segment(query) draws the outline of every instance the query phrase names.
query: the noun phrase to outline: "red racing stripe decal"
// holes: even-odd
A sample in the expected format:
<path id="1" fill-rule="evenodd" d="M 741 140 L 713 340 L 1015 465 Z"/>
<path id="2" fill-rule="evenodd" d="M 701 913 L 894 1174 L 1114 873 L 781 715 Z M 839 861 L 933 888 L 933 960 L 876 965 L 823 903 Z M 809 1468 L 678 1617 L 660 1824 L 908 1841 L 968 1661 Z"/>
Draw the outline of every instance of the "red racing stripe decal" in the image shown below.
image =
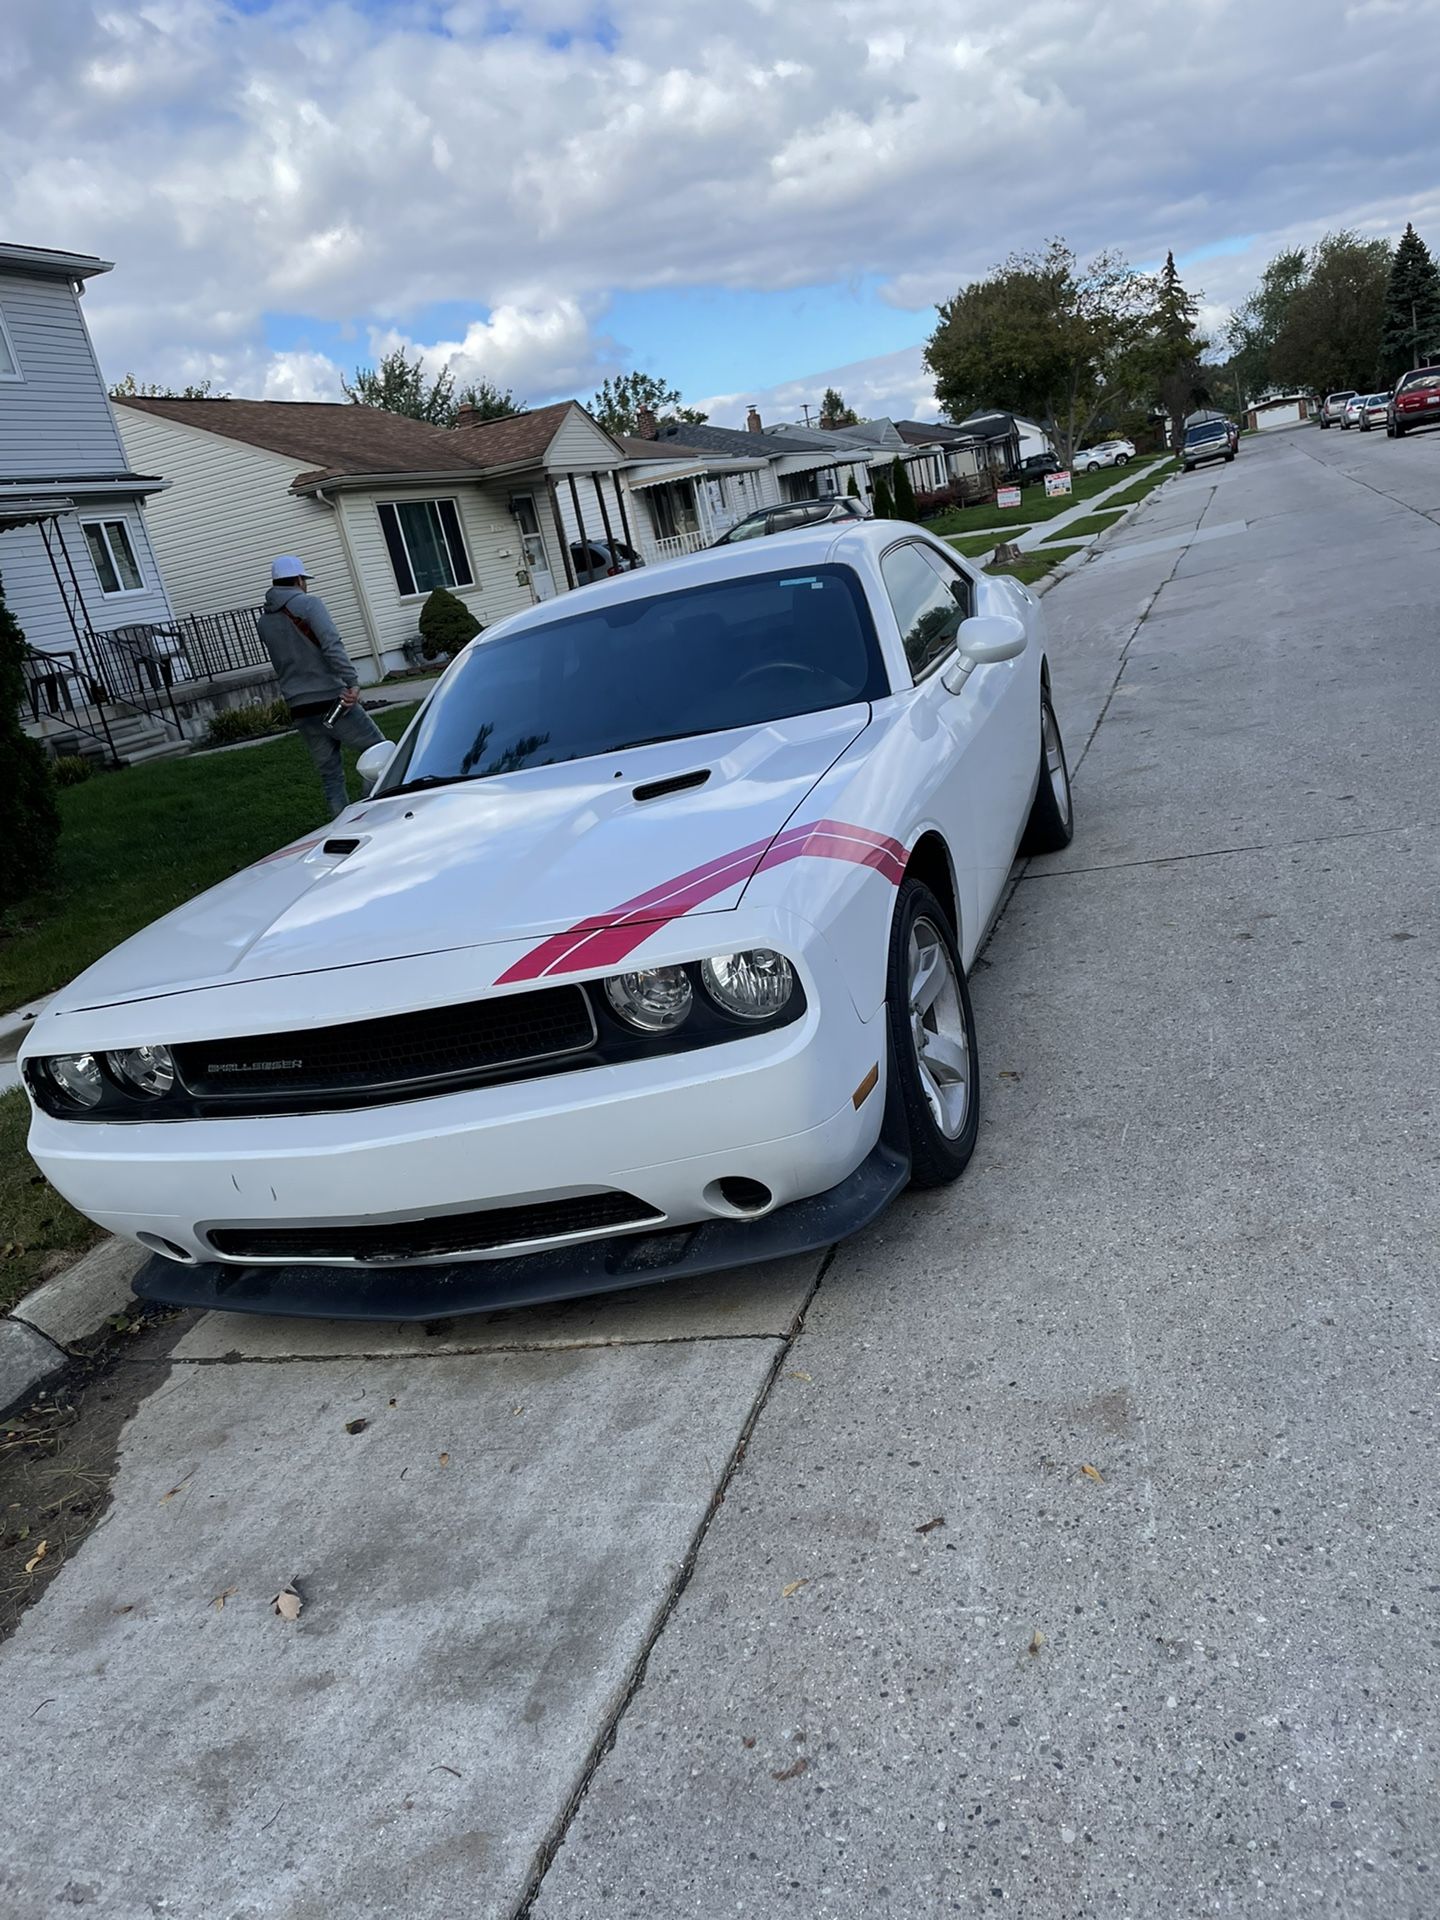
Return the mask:
<path id="1" fill-rule="evenodd" d="M 500 976 L 497 985 L 534 980 L 563 972 L 613 969 L 659 928 L 760 872 L 802 857 L 831 858 L 867 866 L 898 887 L 905 871 L 906 851 L 903 843 L 869 829 L 826 820 L 789 829 L 770 841 L 760 841 L 698 867 L 557 935 L 550 936 Z"/>

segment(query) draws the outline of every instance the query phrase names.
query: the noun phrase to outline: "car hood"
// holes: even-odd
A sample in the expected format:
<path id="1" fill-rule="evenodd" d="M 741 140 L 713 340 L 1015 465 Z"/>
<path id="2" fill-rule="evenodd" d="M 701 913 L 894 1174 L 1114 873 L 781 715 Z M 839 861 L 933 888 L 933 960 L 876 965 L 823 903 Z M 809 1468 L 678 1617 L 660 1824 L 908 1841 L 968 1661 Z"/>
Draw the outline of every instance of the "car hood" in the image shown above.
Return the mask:
<path id="1" fill-rule="evenodd" d="M 720 912 L 735 908 L 764 850 L 820 778 L 869 723 L 870 708 L 861 704 L 746 729 L 358 804 L 326 829 L 292 843 L 156 922 L 94 965 L 51 1003 L 54 1012 L 76 1011 L 188 991 L 539 937 L 605 924 L 622 909 L 637 922 L 653 909 L 663 919 L 666 888 L 724 860 L 686 911 Z M 704 782 L 638 800 L 649 785 L 700 773 Z"/>

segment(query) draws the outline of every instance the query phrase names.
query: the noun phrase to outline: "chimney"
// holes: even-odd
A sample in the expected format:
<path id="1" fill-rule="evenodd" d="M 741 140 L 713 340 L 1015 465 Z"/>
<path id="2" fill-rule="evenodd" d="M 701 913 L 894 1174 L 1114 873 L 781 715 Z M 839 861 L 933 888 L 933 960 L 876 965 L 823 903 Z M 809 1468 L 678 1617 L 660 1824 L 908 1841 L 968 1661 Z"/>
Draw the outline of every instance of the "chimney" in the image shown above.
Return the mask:
<path id="1" fill-rule="evenodd" d="M 477 415 L 477 409 L 472 403 L 466 402 L 458 406 L 454 424 L 458 427 L 467 427 L 476 423 Z"/>
<path id="2" fill-rule="evenodd" d="M 762 420 L 760 414 L 755 406 L 751 405 L 748 410 L 746 418 L 746 429 L 752 433 L 759 433 L 763 431 Z"/>
<path id="3" fill-rule="evenodd" d="M 643 406 L 636 411 L 637 437 L 647 440 L 656 440 L 658 436 L 658 420 L 652 409 Z"/>

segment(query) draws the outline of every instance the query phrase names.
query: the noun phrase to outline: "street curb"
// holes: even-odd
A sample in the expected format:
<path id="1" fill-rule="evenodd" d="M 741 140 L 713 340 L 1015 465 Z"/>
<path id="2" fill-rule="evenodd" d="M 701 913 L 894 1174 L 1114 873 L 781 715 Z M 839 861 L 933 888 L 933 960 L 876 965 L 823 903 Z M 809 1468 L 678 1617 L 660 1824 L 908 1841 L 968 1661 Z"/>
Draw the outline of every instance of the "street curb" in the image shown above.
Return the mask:
<path id="1" fill-rule="evenodd" d="M 70 1363 L 76 1347 L 93 1337 L 132 1303 L 131 1279 L 148 1257 L 142 1247 L 108 1237 L 65 1270 L 29 1293 L 0 1319 L 0 1417 L 26 1405 Z"/>

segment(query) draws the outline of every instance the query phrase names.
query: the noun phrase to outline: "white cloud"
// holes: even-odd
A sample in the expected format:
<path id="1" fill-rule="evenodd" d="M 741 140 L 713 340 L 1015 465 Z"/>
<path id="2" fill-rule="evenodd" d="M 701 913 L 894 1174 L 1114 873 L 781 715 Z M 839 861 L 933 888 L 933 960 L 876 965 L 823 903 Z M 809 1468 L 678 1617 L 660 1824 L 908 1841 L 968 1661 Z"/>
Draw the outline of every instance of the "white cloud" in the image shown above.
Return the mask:
<path id="1" fill-rule="evenodd" d="M 916 346 L 834 367 L 743 394 L 717 394 L 697 403 L 717 426 L 742 426 L 749 406 L 754 404 L 766 425 L 788 420 L 802 423 L 807 405 L 814 420 L 823 390 L 833 385 L 861 418 L 938 419 L 932 379 L 922 363 L 923 345 Z"/>
<path id="2" fill-rule="evenodd" d="M 822 8 L 764 0 L 612 0 L 528 0 L 497 33 L 492 0 L 381 7 L 368 0 L 299 0 L 248 11 L 199 0 L 8 0 L 0 63 L 0 207 L 25 209 L 22 239 L 102 252 L 119 270 L 92 287 L 86 306 L 107 369 L 170 380 L 198 362 L 275 384 L 329 379 L 312 351 L 266 354 L 264 314 L 301 314 L 320 332 L 343 322 L 416 341 L 457 369 L 499 379 L 531 397 L 592 381 L 621 351 L 598 335 L 609 294 L 661 287 L 796 288 L 866 278 L 927 331 L 931 304 L 1011 250 L 1063 232 L 1082 252 L 1113 244 L 1141 261 L 1264 235 L 1252 253 L 1208 260 L 1190 275 L 1218 307 L 1245 290 L 1275 234 L 1311 238 L 1344 220 L 1392 233 L 1410 212 L 1440 241 L 1440 74 L 1414 54 L 1436 38 L 1435 0 L 1266 0 L 1013 1 L 826 0 Z M 420 339 L 415 316 L 440 301 L 465 314 L 440 340 Z M 804 364 L 801 337 L 775 346 L 774 359 Z"/>

